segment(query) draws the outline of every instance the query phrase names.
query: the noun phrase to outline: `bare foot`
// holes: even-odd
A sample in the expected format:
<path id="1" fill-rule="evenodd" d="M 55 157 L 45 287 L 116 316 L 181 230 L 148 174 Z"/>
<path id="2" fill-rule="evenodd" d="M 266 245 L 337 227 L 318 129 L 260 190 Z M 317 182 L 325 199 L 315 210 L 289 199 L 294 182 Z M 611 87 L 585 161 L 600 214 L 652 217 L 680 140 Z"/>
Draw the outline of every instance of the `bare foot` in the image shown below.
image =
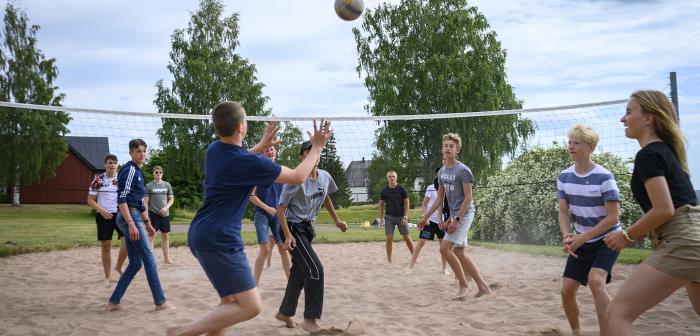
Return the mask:
<path id="1" fill-rule="evenodd" d="M 289 328 L 296 328 L 297 326 L 297 324 L 293 321 L 291 317 L 281 314 L 283 313 L 278 312 L 275 314 L 275 318 L 280 321 L 284 322 L 286 327 Z"/>
<path id="2" fill-rule="evenodd" d="M 107 302 L 109 303 L 105 305 L 105 310 L 108 311 L 114 311 L 119 310 L 123 307 L 119 304 L 114 304 L 110 302 Z"/>
<path id="3" fill-rule="evenodd" d="M 406 268 L 404 272 L 405 275 L 409 275 L 413 273 L 414 269 L 414 268 L 409 266 L 409 267 Z"/>
<path id="4" fill-rule="evenodd" d="M 155 309 L 156 311 L 165 310 L 173 310 L 177 308 L 173 305 L 172 305 L 166 301 L 166 302 L 163 303 L 159 305 L 156 305 Z"/>
<path id="5" fill-rule="evenodd" d="M 455 301 L 465 301 L 468 293 L 469 288 L 467 287 L 460 287 L 460 288 L 457 294 L 453 299 Z"/>
<path id="6" fill-rule="evenodd" d="M 115 270 L 118 274 L 122 275 L 122 270 L 120 268 L 116 267 L 115 266 Z"/>
<path id="7" fill-rule="evenodd" d="M 478 298 L 482 296 L 489 295 L 491 294 L 491 290 L 487 287 L 483 288 L 479 288 L 477 294 L 473 297 Z"/>
<path id="8" fill-rule="evenodd" d="M 165 260 L 164 263 L 167 264 L 173 264 L 175 263 L 171 260 Z"/>
<path id="9" fill-rule="evenodd" d="M 302 324 L 302 329 L 312 334 L 318 333 L 319 332 L 323 330 L 320 327 L 317 323 L 315 319 L 304 319 L 303 323 Z"/>
<path id="10" fill-rule="evenodd" d="M 451 273 L 449 269 L 447 268 L 443 268 L 442 273 L 445 275 L 451 275 Z"/>
<path id="11" fill-rule="evenodd" d="M 580 327 L 579 329 L 573 329 L 571 335 L 574 336 L 579 336 L 583 335 L 581 333 Z"/>

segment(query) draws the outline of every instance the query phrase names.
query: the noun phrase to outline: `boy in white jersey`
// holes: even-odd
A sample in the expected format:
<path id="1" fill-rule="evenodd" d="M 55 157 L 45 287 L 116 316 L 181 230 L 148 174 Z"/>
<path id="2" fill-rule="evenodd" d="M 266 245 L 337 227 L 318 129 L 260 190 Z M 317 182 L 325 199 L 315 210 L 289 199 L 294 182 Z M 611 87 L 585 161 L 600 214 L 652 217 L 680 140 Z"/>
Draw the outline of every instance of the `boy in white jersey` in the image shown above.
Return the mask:
<path id="1" fill-rule="evenodd" d="M 96 211 L 96 219 L 98 239 L 101 243 L 101 257 L 105 278 L 105 282 L 111 281 L 111 253 L 113 232 L 116 231 L 120 241 L 124 235 L 116 224 L 117 206 L 117 169 L 118 161 L 116 155 L 110 154 L 105 157 L 104 163 L 105 167 L 105 172 L 95 176 L 90 186 L 87 200 L 87 204 Z M 115 269 L 120 274 L 127 255 L 126 247 L 123 240 L 122 241 Z"/>
<path id="2" fill-rule="evenodd" d="M 476 264 L 466 255 L 464 250 L 467 245 L 467 235 L 473 220 L 475 211 L 472 200 L 472 192 L 473 176 L 469 168 L 457 159 L 461 146 L 461 139 L 459 135 L 454 133 L 448 133 L 443 136 L 442 149 L 444 164 L 438 174 L 439 186 L 437 200 L 429 210 L 423 214 L 423 218 L 419 222 L 419 226 L 425 226 L 432 213 L 442 208 L 442 201 L 446 196 L 449 203 L 451 217 L 445 221 L 446 229 L 446 235 L 441 243 L 440 250 L 454 272 L 460 284 L 460 288 L 454 300 L 465 300 L 468 293 L 468 287 L 465 272 L 474 279 L 478 288 L 475 298 L 492 293 L 481 276 Z"/>
<path id="3" fill-rule="evenodd" d="M 574 164 L 560 173 L 557 180 L 557 196 L 559 200 L 559 224 L 563 238 L 564 252 L 570 254 L 564 272 L 561 293 L 563 307 L 572 330 L 572 335 L 580 335 L 579 309 L 576 296 L 579 285 L 589 286 L 594 299 L 601 335 L 607 334 L 607 324 L 605 313 L 610 297 L 604 285 L 611 281 L 611 271 L 619 253 L 608 248 L 603 241 L 604 237 L 621 229 L 619 221 L 619 193 L 614 176 L 609 171 L 593 162 L 591 156 L 596 147 L 599 138 L 593 129 L 588 126 L 576 124 L 568 133 L 568 152 Z M 573 222 L 575 233 L 569 233 L 571 222 Z"/>
<path id="4" fill-rule="evenodd" d="M 433 240 L 436 235 L 440 245 L 445 234 L 443 227 L 443 220 L 441 211 L 435 211 L 428 220 L 428 224 L 426 226 L 420 227 L 419 240 L 412 255 L 410 265 L 405 273 L 411 273 L 416 263 L 420 253 L 427 240 Z M 437 175 L 441 167 L 435 168 L 435 176 L 433 184 L 428 185 L 422 205 L 423 212 L 430 208 L 434 203 L 438 201 L 437 189 L 439 186 Z M 441 254 L 442 268 L 442 272 L 447 275 L 449 272 L 446 267 L 447 266 L 446 259 Z"/>

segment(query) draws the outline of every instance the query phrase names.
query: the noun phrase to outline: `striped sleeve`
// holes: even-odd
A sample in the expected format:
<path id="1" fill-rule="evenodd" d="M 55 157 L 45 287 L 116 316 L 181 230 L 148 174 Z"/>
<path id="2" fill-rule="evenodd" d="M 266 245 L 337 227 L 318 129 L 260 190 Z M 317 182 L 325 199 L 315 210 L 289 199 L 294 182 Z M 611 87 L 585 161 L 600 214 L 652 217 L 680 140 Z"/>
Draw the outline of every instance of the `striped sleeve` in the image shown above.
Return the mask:
<path id="1" fill-rule="evenodd" d="M 605 202 L 610 201 L 620 201 L 620 196 L 619 191 L 614 175 L 610 174 L 609 175 L 608 179 L 604 181 L 601 185 L 601 190 L 603 199 Z"/>
<path id="2" fill-rule="evenodd" d="M 131 192 L 132 182 L 133 184 L 133 179 L 136 173 L 136 169 L 130 165 L 128 170 L 122 170 L 118 177 L 118 204 L 127 203 L 127 195 Z"/>

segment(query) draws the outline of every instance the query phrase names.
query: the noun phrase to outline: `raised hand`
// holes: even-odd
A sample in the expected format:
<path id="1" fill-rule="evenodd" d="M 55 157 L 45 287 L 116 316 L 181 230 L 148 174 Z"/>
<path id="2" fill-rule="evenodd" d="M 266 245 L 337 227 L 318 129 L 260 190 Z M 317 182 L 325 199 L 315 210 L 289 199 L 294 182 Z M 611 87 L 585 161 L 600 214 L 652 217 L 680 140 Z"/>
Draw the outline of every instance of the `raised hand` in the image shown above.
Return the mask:
<path id="1" fill-rule="evenodd" d="M 330 122 L 323 119 L 321 119 L 321 127 L 318 127 L 316 119 L 313 122 L 313 126 L 314 130 L 313 135 L 311 132 L 307 132 L 309 135 L 312 144 L 312 148 L 321 148 L 321 149 L 325 147 L 326 143 L 331 136 L 332 130 L 330 127 Z"/>

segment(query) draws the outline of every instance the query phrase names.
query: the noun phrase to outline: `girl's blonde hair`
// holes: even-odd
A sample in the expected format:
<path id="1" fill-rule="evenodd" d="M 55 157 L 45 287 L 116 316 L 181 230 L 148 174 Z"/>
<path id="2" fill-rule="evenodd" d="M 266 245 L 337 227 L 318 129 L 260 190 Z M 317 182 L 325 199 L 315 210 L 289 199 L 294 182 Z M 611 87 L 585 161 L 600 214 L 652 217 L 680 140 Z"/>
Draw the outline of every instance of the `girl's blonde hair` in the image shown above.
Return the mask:
<path id="1" fill-rule="evenodd" d="M 687 156 L 685 146 L 685 139 L 682 133 L 674 106 L 663 92 L 656 90 L 640 90 L 633 93 L 630 98 L 635 100 L 641 107 L 643 113 L 654 115 L 653 131 L 658 137 L 670 146 L 684 171 L 690 176 L 690 171 L 687 162 Z"/>

